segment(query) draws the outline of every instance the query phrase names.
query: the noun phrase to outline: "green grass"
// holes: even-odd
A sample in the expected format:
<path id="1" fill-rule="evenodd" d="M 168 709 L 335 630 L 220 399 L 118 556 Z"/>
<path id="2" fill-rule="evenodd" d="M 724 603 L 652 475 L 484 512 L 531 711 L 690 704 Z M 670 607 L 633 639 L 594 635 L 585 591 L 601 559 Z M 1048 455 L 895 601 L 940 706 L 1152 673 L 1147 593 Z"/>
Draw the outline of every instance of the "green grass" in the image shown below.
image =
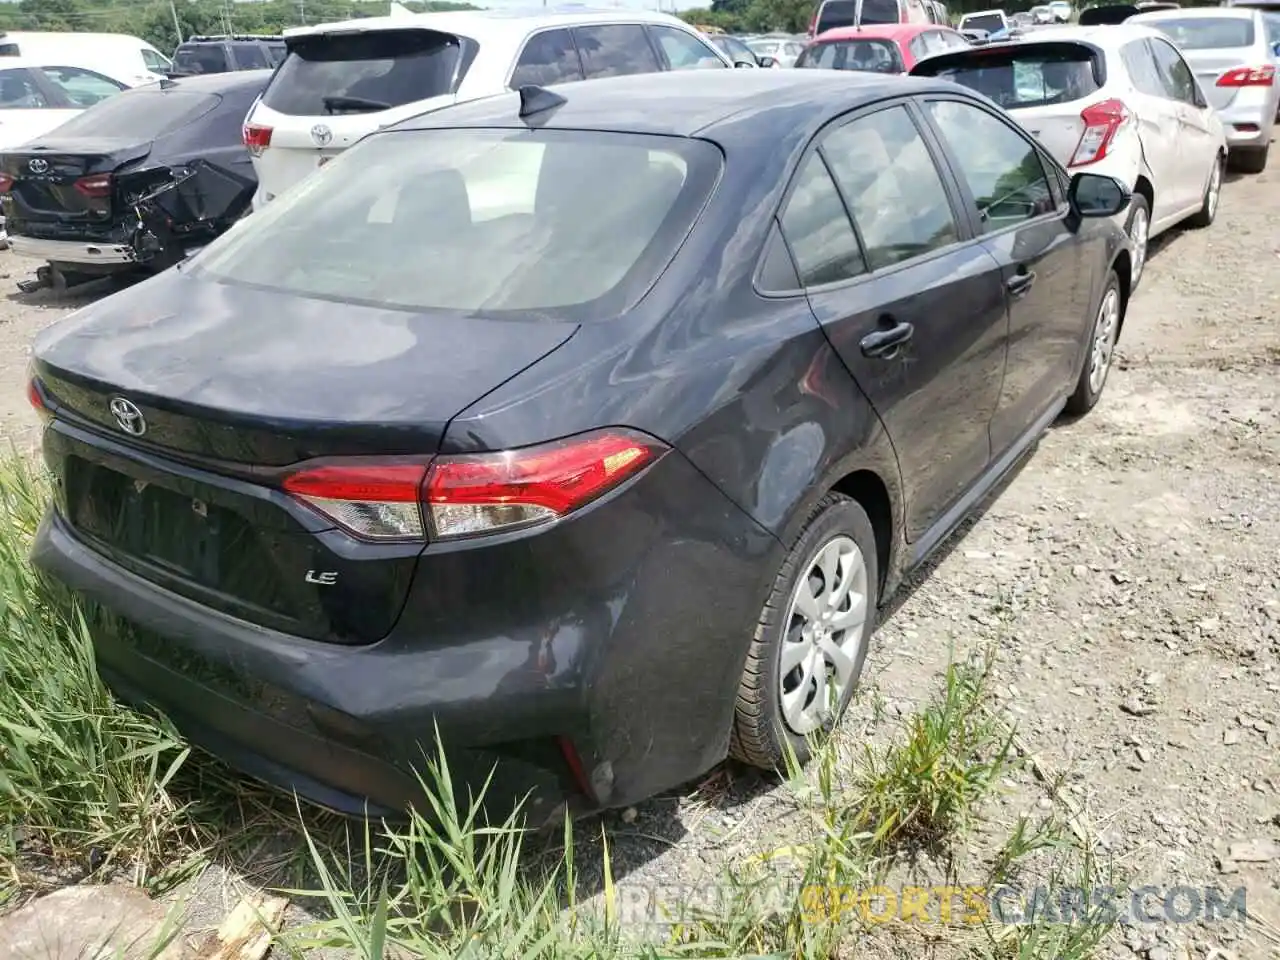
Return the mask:
<path id="1" fill-rule="evenodd" d="M 119 705 L 107 693 L 94 669 L 89 627 L 75 599 L 34 571 L 26 557 L 48 493 L 47 483 L 16 456 L 0 463 L 0 867 L 0 907 L 67 880 L 124 878 L 156 892 L 172 886 L 216 858 L 316 906 L 324 919 L 309 929 L 282 932 L 276 950 L 299 957 L 318 947 L 338 947 L 369 960 L 391 956 L 549 960 L 679 957 L 851 957 L 867 929 L 856 913 L 824 910 L 809 897 L 776 895 L 780 881 L 790 890 L 862 888 L 882 882 L 904 855 L 942 849 L 963 833 L 1008 766 L 1012 733 L 987 709 L 990 662 L 949 666 L 939 692 L 889 745 L 851 749 L 839 736 L 822 745 L 809 769 L 787 778 L 797 814 L 786 846 L 730 865 L 720 879 L 724 898 L 714 907 L 673 912 L 666 927 L 630 927 L 624 922 L 607 833 L 598 845 L 603 892 L 590 906 L 576 900 L 584 854 L 568 822 L 557 853 L 534 852 L 516 813 L 497 825 L 483 820 L 481 800 L 461 800 L 446 766 L 429 764 L 422 775 L 433 807 L 400 828 L 358 827 L 289 803 L 230 774 L 219 763 L 190 749 L 164 721 Z M 1074 929 L 1035 924 L 1007 929 L 990 926 L 968 955 L 999 960 L 1086 957 L 1105 928 L 1097 923 Z M 1067 841 L 1021 821 L 995 856 L 993 874 L 1013 872 L 1022 861 Z"/>

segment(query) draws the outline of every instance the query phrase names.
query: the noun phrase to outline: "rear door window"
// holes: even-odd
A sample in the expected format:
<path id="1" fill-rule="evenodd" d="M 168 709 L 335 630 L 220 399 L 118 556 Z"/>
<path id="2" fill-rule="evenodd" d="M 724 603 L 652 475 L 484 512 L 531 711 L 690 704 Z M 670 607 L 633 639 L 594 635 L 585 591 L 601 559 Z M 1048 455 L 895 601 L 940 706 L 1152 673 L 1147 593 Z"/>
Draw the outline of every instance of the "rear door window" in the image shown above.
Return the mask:
<path id="1" fill-rule="evenodd" d="M 300 37 L 289 44 L 289 53 L 264 92 L 263 104 L 279 113 L 295 116 L 317 116 L 381 111 L 437 96 L 454 93 L 461 78 L 461 40 L 452 34 L 422 29 L 368 31 L 343 35 L 319 35 Z"/>
<path id="2" fill-rule="evenodd" d="M 43 109 L 63 106 L 63 104 L 51 103 L 42 91 L 36 78 L 31 71 L 24 69 L 0 70 L 0 110 L 27 109 Z"/>
<path id="3" fill-rule="evenodd" d="M 1193 73 L 1176 49 L 1168 42 L 1158 38 L 1154 38 L 1150 41 L 1157 72 L 1167 96 L 1175 100 L 1189 104 L 1196 103 L 1196 85 Z"/>
<path id="4" fill-rule="evenodd" d="M 239 44 L 233 48 L 237 69 L 242 70 L 265 69 L 271 65 L 264 50 L 256 44 Z"/>
<path id="5" fill-rule="evenodd" d="M 58 128 L 58 136 L 113 139 L 127 138 L 136 142 L 146 142 L 176 130 L 203 117 L 218 105 L 220 98 L 215 95 L 193 93 L 178 89 L 162 90 L 153 85 L 122 92 L 98 105 L 92 110 L 80 113 Z"/>
<path id="6" fill-rule="evenodd" d="M 1101 89 L 1096 60 L 1097 54 L 1088 47 L 1074 44 L 1056 44 L 1051 47 L 1028 46 L 1001 51 L 983 51 L 968 55 L 954 55 L 938 63 L 925 63 L 915 72 L 948 80 L 977 91 L 1005 108 L 1035 107 L 1069 103 L 1089 96 Z"/>
<path id="7" fill-rule="evenodd" d="M 77 67 L 61 66 L 48 66 L 40 69 L 49 81 L 59 87 L 71 102 L 78 107 L 90 107 L 126 89 L 125 85 L 96 72 Z"/>
<path id="8" fill-rule="evenodd" d="M 540 86 L 583 79 L 582 65 L 571 35 L 568 29 L 553 29 L 536 34 L 527 40 L 511 78 L 510 87 L 516 89 L 523 85 L 531 84 Z"/>
<path id="9" fill-rule="evenodd" d="M 197 45 L 181 45 L 175 53 L 173 68 L 177 72 L 191 74 L 220 73 L 229 71 L 226 51 L 221 44 L 201 44 Z"/>
<path id="10" fill-rule="evenodd" d="M 695 37 L 681 30 L 672 27 L 651 24 L 647 28 L 669 70 L 677 70 L 726 67 L 723 61 Z M 754 59 L 754 54 L 743 44 L 743 48 Z"/>
<path id="11" fill-rule="evenodd" d="M 860 234 L 869 267 L 876 271 L 957 242 L 959 234 L 950 198 L 920 132 L 905 107 L 896 106 L 858 118 L 829 134 L 821 148 L 847 201 Z"/>
<path id="12" fill-rule="evenodd" d="M 1168 93 L 1165 89 L 1159 74 L 1148 42 L 1144 39 L 1131 41 L 1123 46 L 1121 50 L 1122 60 L 1137 90 L 1147 95 L 1164 98 L 1168 97 Z"/>
<path id="13" fill-rule="evenodd" d="M 574 28 L 574 37 L 583 62 L 584 74 L 587 79 L 657 72 L 662 68 L 642 26 L 638 24 L 587 26 Z"/>

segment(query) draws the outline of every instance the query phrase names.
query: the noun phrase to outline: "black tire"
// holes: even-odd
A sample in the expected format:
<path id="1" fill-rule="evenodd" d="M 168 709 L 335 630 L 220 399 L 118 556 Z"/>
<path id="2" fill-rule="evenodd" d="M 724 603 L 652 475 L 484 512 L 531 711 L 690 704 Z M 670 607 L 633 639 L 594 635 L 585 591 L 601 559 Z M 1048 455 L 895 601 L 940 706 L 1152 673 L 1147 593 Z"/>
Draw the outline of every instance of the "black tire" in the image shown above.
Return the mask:
<path id="1" fill-rule="evenodd" d="M 745 763 L 770 771 L 783 770 L 788 747 L 802 764 L 809 759 L 809 742 L 790 728 L 782 715 L 780 666 L 787 620 L 799 579 L 810 572 L 821 548 L 841 536 L 851 539 L 861 553 L 866 575 L 866 613 L 849 681 L 834 712 L 830 712 L 815 734 L 824 735 L 833 728 L 850 700 L 860 678 L 870 638 L 874 631 L 879 589 L 879 574 L 875 535 L 866 513 L 855 500 L 830 492 L 815 505 L 780 568 L 762 612 L 746 660 L 737 698 L 730 742 L 730 756 Z"/>
<path id="2" fill-rule="evenodd" d="M 1237 149 L 1230 152 L 1229 163 L 1236 171 L 1247 174 L 1259 174 L 1265 170 L 1268 163 L 1269 145 L 1259 148 Z"/>
<path id="3" fill-rule="evenodd" d="M 1224 167 L 1224 161 L 1220 154 L 1216 161 L 1217 166 L 1215 171 L 1211 171 L 1209 181 L 1206 185 L 1201 210 L 1187 221 L 1189 226 L 1195 228 L 1205 228 L 1211 225 L 1216 217 Z M 1214 193 L 1216 187 L 1217 194 Z"/>
<path id="4" fill-rule="evenodd" d="M 1150 206 L 1143 194 L 1133 193 L 1130 203 L 1130 210 L 1126 223 L 1125 230 L 1132 243 L 1133 239 L 1133 227 L 1140 214 L 1145 218 L 1146 230 L 1142 251 L 1142 258 L 1137 270 L 1131 280 L 1131 289 L 1136 289 L 1145 273 L 1146 260 L 1150 242 Z"/>
<path id="5" fill-rule="evenodd" d="M 1109 274 L 1093 322 L 1090 326 L 1085 350 L 1084 361 L 1073 393 L 1067 402 L 1064 411 L 1068 416 L 1079 417 L 1091 411 L 1101 396 L 1114 363 L 1114 347 L 1123 315 L 1124 306 L 1119 279 L 1113 269 Z M 1104 308 L 1108 306 L 1109 297 L 1113 297 L 1116 314 L 1113 319 L 1114 329 L 1110 335 L 1111 339 L 1110 351 L 1107 357 L 1107 365 L 1100 382 L 1095 389 L 1092 383 L 1093 355 L 1100 325 L 1104 322 Z"/>

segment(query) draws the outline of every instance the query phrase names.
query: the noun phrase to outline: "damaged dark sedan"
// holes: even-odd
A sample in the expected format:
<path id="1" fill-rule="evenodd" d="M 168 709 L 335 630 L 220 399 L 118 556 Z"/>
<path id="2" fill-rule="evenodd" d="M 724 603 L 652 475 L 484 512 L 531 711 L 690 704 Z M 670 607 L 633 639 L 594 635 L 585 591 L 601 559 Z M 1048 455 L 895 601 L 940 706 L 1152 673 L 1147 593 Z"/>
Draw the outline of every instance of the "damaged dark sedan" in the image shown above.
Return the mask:
<path id="1" fill-rule="evenodd" d="M 164 81 L 127 91 L 88 110 L 43 137 L 0 156 L 0 187 L 11 247 L 20 256 L 45 261 L 34 285 L 66 286 L 110 274 L 163 271 L 219 235 L 248 210 L 257 182 L 241 138 L 242 120 L 271 75 L 267 70 Z"/>

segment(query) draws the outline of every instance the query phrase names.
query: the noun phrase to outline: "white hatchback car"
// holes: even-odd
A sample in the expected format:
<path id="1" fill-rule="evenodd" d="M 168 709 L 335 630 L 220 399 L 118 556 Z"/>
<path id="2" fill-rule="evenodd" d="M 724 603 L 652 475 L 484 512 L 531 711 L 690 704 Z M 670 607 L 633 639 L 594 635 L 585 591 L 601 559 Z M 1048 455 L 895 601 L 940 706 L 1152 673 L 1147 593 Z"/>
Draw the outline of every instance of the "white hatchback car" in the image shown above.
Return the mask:
<path id="1" fill-rule="evenodd" d="M 1123 24 L 1092 27 L 1060 27 L 1011 43 L 939 54 L 916 64 L 911 73 L 948 79 L 987 95 L 1019 121 L 1072 173 L 1083 170 L 1114 176 L 1134 191 L 1125 226 L 1133 244 L 1132 284 L 1135 288 L 1144 270 L 1149 238 L 1188 219 L 1193 225 L 1208 226 L 1216 214 L 1227 150 L 1225 129 L 1180 51 L 1160 32 L 1150 27 Z"/>
<path id="2" fill-rule="evenodd" d="M 529 84 L 544 86 L 590 78 L 696 68 L 730 68 L 736 65 L 688 25 L 674 16 L 637 10 L 596 11 L 581 9 L 530 14 L 487 10 L 391 15 L 285 31 L 288 54 L 245 120 L 244 136 L 259 182 L 253 207 L 257 210 L 368 133 L 412 116 Z"/>

